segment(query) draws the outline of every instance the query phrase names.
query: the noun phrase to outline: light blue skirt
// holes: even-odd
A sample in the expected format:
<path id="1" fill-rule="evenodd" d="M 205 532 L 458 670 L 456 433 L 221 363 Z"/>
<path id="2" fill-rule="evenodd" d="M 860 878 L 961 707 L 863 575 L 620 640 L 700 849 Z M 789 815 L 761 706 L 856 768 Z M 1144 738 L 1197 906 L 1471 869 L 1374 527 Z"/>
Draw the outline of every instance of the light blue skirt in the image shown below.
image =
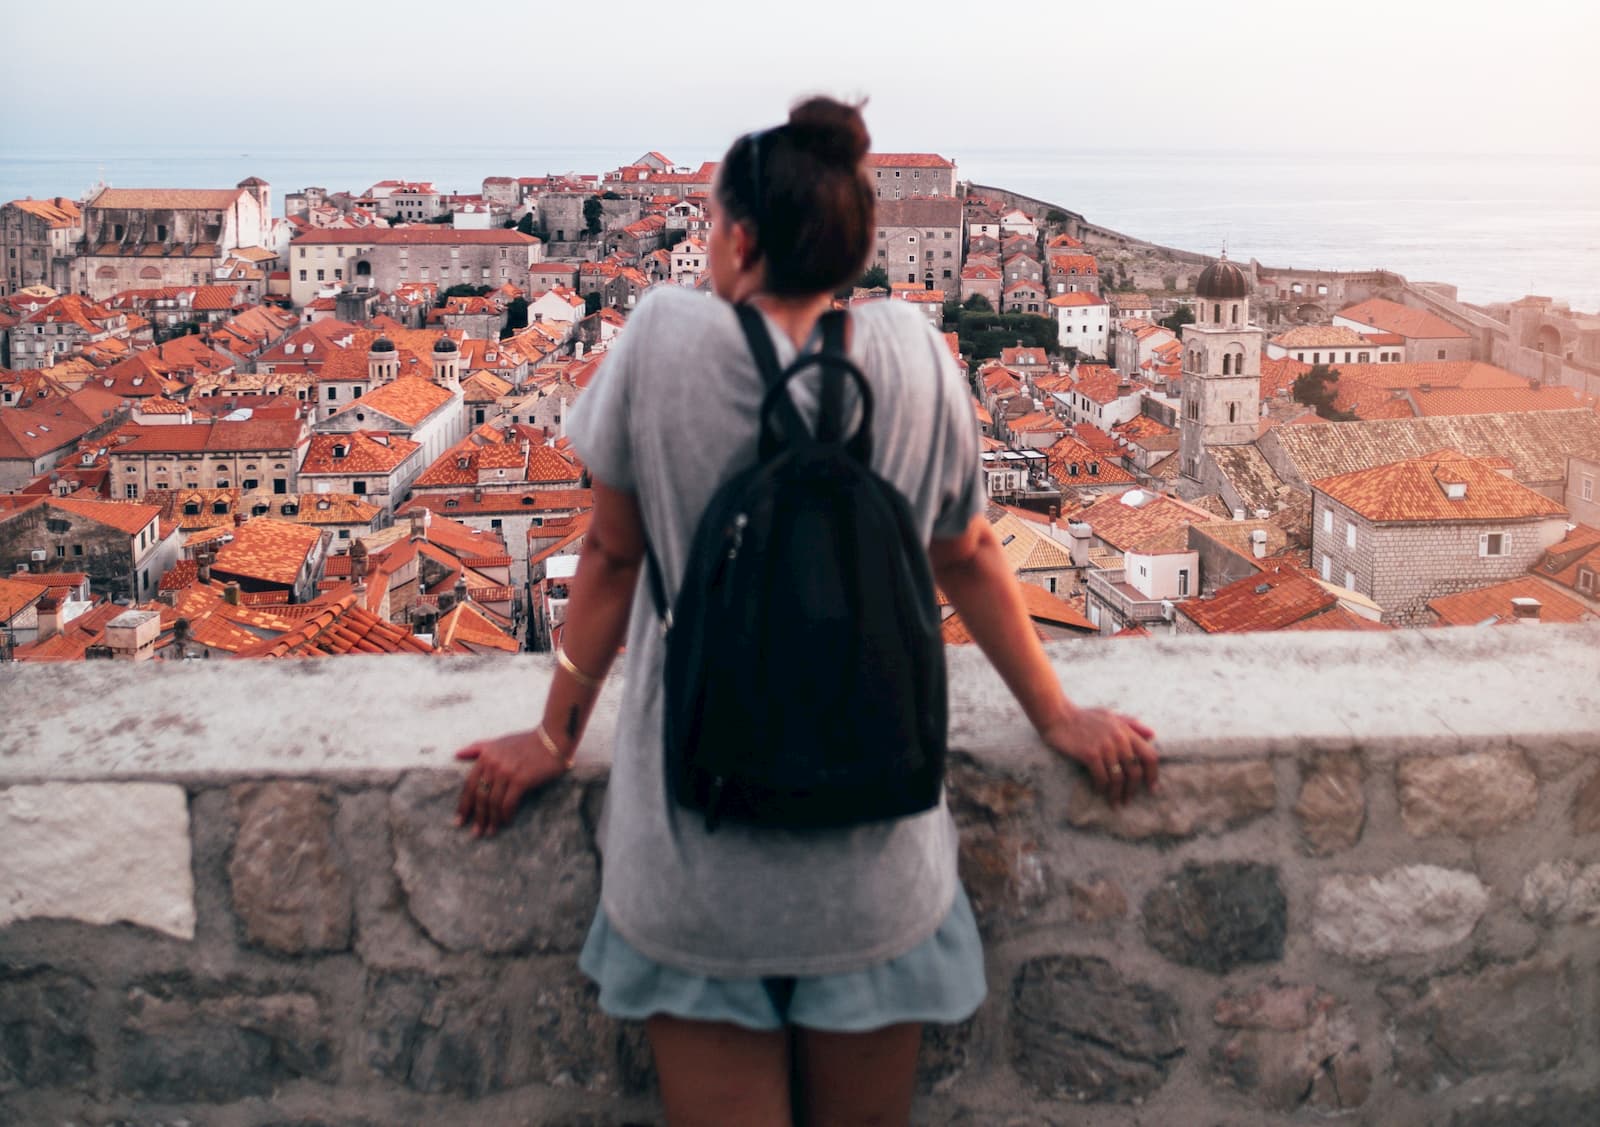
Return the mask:
<path id="1" fill-rule="evenodd" d="M 715 978 L 680 971 L 653 961 L 636 950 L 609 925 L 603 910 L 598 910 L 579 958 L 580 969 L 600 986 L 600 1009 L 617 1019 L 640 1020 L 660 1014 L 711 1022 L 728 1022 L 756 1030 L 776 1030 L 790 1024 L 823 1031 L 862 1032 L 906 1022 L 957 1023 L 971 1016 L 986 997 L 986 983 L 981 942 L 968 898 L 958 884 L 954 905 L 936 933 L 907 953 L 861 971 L 817 976 L 746 978 Z"/>

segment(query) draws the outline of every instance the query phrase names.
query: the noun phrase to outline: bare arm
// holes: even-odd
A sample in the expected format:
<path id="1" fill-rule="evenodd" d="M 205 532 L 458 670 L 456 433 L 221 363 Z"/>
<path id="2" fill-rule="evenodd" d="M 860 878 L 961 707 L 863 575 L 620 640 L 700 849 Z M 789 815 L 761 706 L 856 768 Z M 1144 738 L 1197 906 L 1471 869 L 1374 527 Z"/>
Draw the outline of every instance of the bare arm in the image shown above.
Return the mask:
<path id="1" fill-rule="evenodd" d="M 470 825 L 475 834 L 490 834 L 510 820 L 526 793 L 564 773 L 586 728 L 602 681 L 625 637 L 633 593 L 644 552 L 644 532 L 635 496 L 596 481 L 593 488 L 595 508 L 569 594 L 563 650 L 583 676 L 582 680 L 557 664 L 539 724 L 556 749 L 553 753 L 534 728 L 474 743 L 456 752 L 459 758 L 477 760 L 464 784 L 457 812 L 457 825 Z"/>
<path id="2" fill-rule="evenodd" d="M 1154 790 L 1158 775 L 1157 756 L 1150 742 L 1155 734 L 1139 721 L 1104 709 L 1079 709 L 1067 699 L 1034 631 L 1016 581 L 988 521 L 980 513 L 957 538 L 935 539 L 928 550 L 935 580 L 950 599 L 973 638 L 1001 676 L 1046 744 L 1082 764 L 1091 774 L 1097 788 L 1116 804 L 1128 800 L 1142 783 Z"/>

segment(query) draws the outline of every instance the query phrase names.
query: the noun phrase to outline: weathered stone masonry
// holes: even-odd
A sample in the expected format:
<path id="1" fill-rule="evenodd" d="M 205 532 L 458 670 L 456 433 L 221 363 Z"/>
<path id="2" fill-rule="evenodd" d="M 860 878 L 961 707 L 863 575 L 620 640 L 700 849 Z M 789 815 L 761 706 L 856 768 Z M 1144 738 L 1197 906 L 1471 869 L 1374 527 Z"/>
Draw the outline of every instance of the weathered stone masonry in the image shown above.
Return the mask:
<path id="1" fill-rule="evenodd" d="M 1357 1124 L 1596 1124 L 1600 1103 L 1600 705 L 1591 691 L 1600 630 L 1521 627 L 1376 636 L 1153 640 L 1139 646 L 1056 645 L 1051 654 L 1081 701 L 1120 703 L 1158 728 L 1167 758 L 1161 795 L 1113 811 L 1038 749 L 977 654 L 954 654 L 952 806 L 963 829 L 962 870 L 987 939 L 990 998 L 972 1022 L 927 1034 L 917 1123 L 1267 1124 L 1342 1115 Z M 379 1124 L 461 1122 L 614 1125 L 658 1121 L 648 1050 L 638 1030 L 604 1019 L 574 964 L 598 889 L 594 834 L 617 687 L 609 689 L 579 772 L 537 799 L 500 838 L 477 842 L 449 826 L 459 774 L 448 753 L 465 740 L 522 724 L 548 673 L 540 661 L 370 659 L 129 669 L 98 665 L 7 673 L 18 709 L 0 745 L 0 1123 Z M 345 711 L 303 707 L 338 695 Z"/>

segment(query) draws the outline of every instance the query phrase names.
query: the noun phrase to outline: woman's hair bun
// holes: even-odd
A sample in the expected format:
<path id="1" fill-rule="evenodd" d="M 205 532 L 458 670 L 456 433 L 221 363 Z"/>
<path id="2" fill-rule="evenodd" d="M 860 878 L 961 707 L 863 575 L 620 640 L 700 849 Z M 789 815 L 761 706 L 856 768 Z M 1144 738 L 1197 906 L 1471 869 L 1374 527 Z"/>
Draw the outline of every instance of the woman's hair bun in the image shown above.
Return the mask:
<path id="1" fill-rule="evenodd" d="M 858 107 L 829 98 L 817 96 L 805 100 L 792 107 L 786 130 L 795 146 L 822 162 L 854 168 L 865 158 L 870 146 L 870 138 Z"/>

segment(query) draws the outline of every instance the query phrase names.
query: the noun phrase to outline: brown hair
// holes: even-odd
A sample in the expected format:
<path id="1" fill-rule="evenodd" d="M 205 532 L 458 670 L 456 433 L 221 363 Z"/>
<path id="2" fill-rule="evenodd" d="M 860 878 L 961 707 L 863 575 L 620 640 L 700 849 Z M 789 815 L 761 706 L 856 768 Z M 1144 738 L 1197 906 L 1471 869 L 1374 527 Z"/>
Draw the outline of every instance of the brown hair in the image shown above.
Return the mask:
<path id="1" fill-rule="evenodd" d="M 719 201 L 730 219 L 751 225 L 766 266 L 766 289 L 774 294 L 797 295 L 835 291 L 864 269 L 872 247 L 875 218 L 875 191 L 862 165 L 871 142 L 858 107 L 815 96 L 794 105 L 786 124 L 738 138 L 723 159 L 717 192 Z"/>

